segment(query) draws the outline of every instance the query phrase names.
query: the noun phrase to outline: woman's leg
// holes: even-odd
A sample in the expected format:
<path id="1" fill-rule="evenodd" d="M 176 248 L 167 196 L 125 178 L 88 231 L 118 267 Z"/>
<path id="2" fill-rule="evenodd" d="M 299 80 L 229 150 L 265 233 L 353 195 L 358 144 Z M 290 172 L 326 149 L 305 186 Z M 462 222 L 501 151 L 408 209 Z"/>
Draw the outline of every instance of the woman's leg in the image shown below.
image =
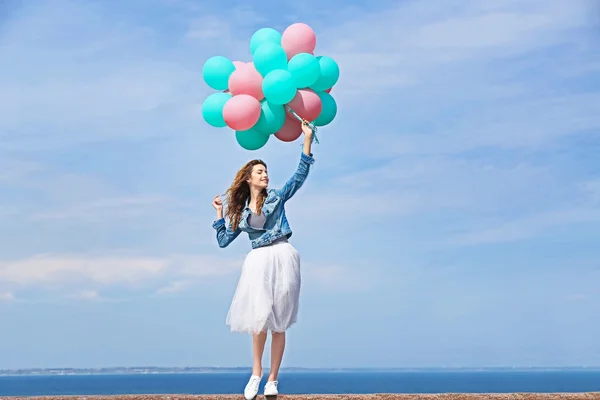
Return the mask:
<path id="1" fill-rule="evenodd" d="M 277 381 L 279 369 L 281 364 L 285 347 L 285 341 L 286 339 L 285 332 L 272 332 L 271 355 L 271 365 L 269 374 L 268 381 Z"/>
<path id="2" fill-rule="evenodd" d="M 253 334 L 253 358 L 254 358 L 252 374 L 256 376 L 262 376 L 262 359 L 265 345 L 267 337 L 267 331 L 261 331 L 263 332 Z"/>

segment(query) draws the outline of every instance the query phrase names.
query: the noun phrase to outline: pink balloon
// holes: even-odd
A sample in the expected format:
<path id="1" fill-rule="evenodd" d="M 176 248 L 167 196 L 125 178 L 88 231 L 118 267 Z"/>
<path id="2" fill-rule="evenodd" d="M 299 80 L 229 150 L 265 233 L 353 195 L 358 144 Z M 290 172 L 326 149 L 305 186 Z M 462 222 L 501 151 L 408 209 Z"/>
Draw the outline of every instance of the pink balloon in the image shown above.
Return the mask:
<path id="1" fill-rule="evenodd" d="M 251 96 L 260 101 L 265 97 L 262 90 L 263 77 L 255 68 L 253 64 L 251 65 L 246 64 L 243 66 L 238 68 L 231 74 L 228 82 L 230 91 L 233 95 L 246 94 Z"/>
<path id="2" fill-rule="evenodd" d="M 282 37 L 281 44 L 287 55 L 288 60 L 297 54 L 302 53 L 308 53 L 313 54 L 316 46 L 316 36 L 311 27 L 303 23 L 296 23 L 291 25 L 283 32 Z"/>
<path id="3" fill-rule="evenodd" d="M 302 129 L 300 121 L 293 117 L 286 116 L 284 124 L 280 130 L 273 135 L 280 140 L 286 142 L 291 142 L 297 139 L 302 133 Z"/>
<path id="4" fill-rule="evenodd" d="M 313 121 L 318 118 L 322 110 L 322 102 L 317 93 L 310 89 L 299 89 L 293 99 L 288 103 L 289 107 L 301 117 L 309 121 Z"/>
<path id="5" fill-rule="evenodd" d="M 233 63 L 236 69 L 240 69 L 238 68 L 242 67 L 246 65 L 246 62 L 240 61 L 233 61 Z"/>
<path id="6" fill-rule="evenodd" d="M 223 109 L 223 117 L 227 126 L 237 131 L 242 131 L 247 130 L 253 127 L 259 119 L 261 112 L 261 106 L 259 101 L 255 98 L 246 94 L 240 94 L 234 96 L 227 101 Z"/>
<path id="7" fill-rule="evenodd" d="M 325 90 L 326 93 L 330 93 L 332 89 L 333 88 L 330 88 Z"/>

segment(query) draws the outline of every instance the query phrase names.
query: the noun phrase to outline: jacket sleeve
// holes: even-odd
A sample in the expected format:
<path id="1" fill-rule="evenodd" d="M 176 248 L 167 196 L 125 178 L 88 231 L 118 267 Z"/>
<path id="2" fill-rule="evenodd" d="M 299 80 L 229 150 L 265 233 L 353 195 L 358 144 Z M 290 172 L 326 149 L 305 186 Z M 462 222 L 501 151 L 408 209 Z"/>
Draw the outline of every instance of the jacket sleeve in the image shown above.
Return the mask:
<path id="1" fill-rule="evenodd" d="M 228 246 L 242 231 L 238 228 L 234 231 L 231 230 L 231 228 L 226 226 L 224 217 L 220 219 L 215 221 L 212 226 L 216 231 L 216 235 L 218 244 L 220 248 L 224 248 Z"/>
<path id="2" fill-rule="evenodd" d="M 302 152 L 300 160 L 298 167 L 296 171 L 293 175 L 286 183 L 282 188 L 276 191 L 279 197 L 281 197 L 284 202 L 290 199 L 303 184 L 307 177 L 309 172 L 310 166 L 314 163 L 314 159 L 311 153 L 310 157 Z"/>

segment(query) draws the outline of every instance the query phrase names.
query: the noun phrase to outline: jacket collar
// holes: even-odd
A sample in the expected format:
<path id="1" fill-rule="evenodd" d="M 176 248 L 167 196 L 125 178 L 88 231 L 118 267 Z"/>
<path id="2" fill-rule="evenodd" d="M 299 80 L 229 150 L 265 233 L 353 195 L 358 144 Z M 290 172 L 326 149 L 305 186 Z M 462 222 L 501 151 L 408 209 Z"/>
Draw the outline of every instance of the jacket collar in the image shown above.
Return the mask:
<path id="1" fill-rule="evenodd" d="M 268 199 L 269 200 L 276 196 L 276 193 L 274 189 L 267 189 L 267 196 L 265 200 L 265 203 Z M 245 205 L 244 210 L 250 210 L 249 207 L 250 196 L 249 195 L 245 202 Z"/>

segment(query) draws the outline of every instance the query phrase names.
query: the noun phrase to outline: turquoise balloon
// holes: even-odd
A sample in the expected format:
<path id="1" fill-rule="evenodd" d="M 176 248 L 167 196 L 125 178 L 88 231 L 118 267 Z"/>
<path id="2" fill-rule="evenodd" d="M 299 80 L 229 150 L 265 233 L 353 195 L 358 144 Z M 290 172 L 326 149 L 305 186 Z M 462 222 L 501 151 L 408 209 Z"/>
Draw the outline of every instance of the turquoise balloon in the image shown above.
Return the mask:
<path id="1" fill-rule="evenodd" d="M 236 131 L 236 140 L 241 147 L 247 150 L 258 150 L 266 144 L 270 137 L 270 135 L 262 133 L 257 131 L 253 128 L 245 131 Z"/>
<path id="2" fill-rule="evenodd" d="M 266 100 L 261 101 L 261 113 L 258 121 L 253 128 L 257 131 L 268 135 L 276 133 L 284 125 L 286 114 L 284 106 L 273 104 Z"/>
<path id="3" fill-rule="evenodd" d="M 319 60 L 314 56 L 308 53 L 299 53 L 290 59 L 288 66 L 288 70 L 294 77 L 296 81 L 296 88 L 307 88 L 314 84 L 320 78 L 321 70 Z"/>
<path id="4" fill-rule="evenodd" d="M 333 87 L 337 82 L 339 78 L 340 72 L 338 64 L 330 57 L 326 56 L 320 56 L 316 58 L 319 60 L 320 68 L 320 76 L 316 82 L 309 87 L 316 91 L 323 91 Z"/>
<path id="5" fill-rule="evenodd" d="M 202 70 L 203 77 L 206 83 L 212 88 L 216 90 L 224 90 L 228 89 L 228 83 L 230 75 L 235 71 L 235 67 L 232 61 L 225 57 L 221 56 L 215 56 L 208 59 L 205 63 Z"/>
<path id="6" fill-rule="evenodd" d="M 272 28 L 261 28 L 254 33 L 251 38 L 250 43 L 250 50 L 252 55 L 259 46 L 265 43 L 273 43 L 279 45 L 281 45 L 282 34 L 274 29 Z"/>
<path id="7" fill-rule="evenodd" d="M 233 96 L 228 93 L 213 93 L 205 99 L 202 105 L 202 114 L 206 122 L 212 126 L 217 127 L 225 127 L 226 123 L 223 117 L 223 109 L 226 102 Z"/>
<path id="8" fill-rule="evenodd" d="M 278 69 L 287 70 L 287 56 L 282 46 L 274 43 L 264 43 L 257 48 L 253 55 L 253 59 L 254 65 L 258 72 L 264 77 L 270 72 Z"/>
<path id="9" fill-rule="evenodd" d="M 314 122 L 315 126 L 324 126 L 332 122 L 335 117 L 337 113 L 337 105 L 333 97 L 329 93 L 325 92 L 316 92 L 320 98 L 322 103 L 322 110 L 320 114 Z"/>
<path id="10" fill-rule="evenodd" d="M 274 105 L 283 105 L 291 101 L 294 97 L 297 91 L 294 77 L 288 71 L 279 69 L 271 72 L 265 76 L 262 85 L 262 89 L 266 99 Z"/>

